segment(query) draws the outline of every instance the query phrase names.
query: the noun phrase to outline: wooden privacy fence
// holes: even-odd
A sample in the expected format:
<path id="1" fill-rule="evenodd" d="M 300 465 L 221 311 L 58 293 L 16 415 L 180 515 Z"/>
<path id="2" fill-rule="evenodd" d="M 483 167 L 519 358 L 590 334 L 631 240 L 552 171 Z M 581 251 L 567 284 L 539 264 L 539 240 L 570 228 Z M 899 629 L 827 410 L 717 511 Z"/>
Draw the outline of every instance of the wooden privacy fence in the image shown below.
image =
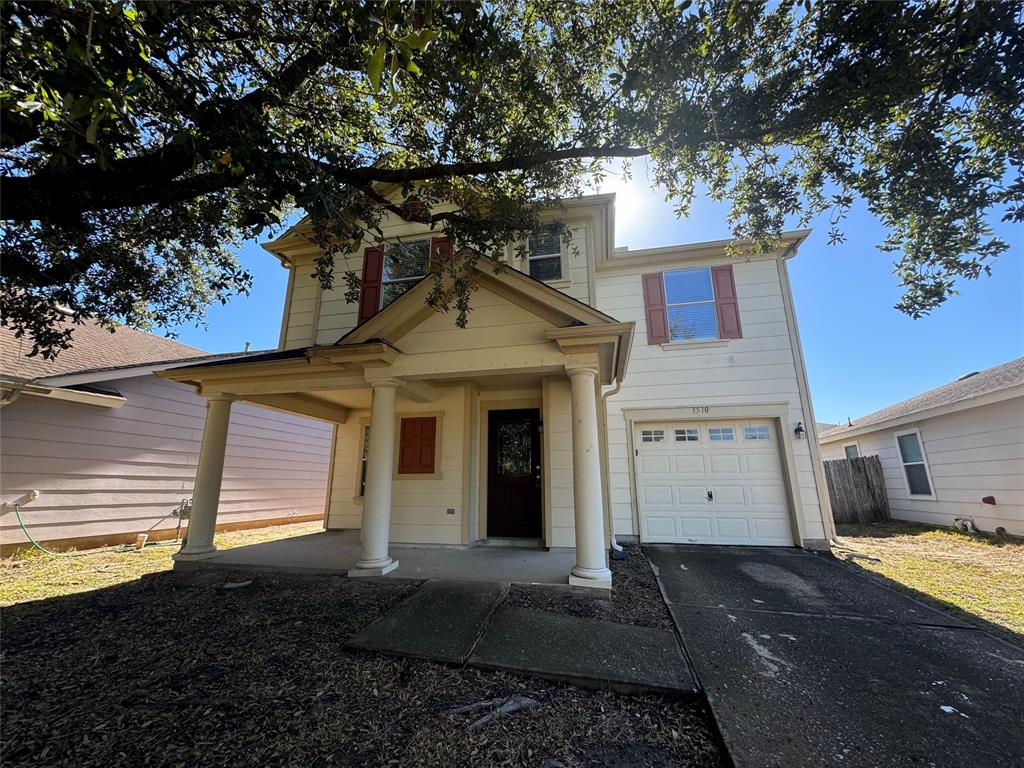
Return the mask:
<path id="1" fill-rule="evenodd" d="M 837 524 L 882 522 L 891 519 L 881 462 L 877 455 L 856 458 L 825 461 L 824 466 L 834 519 Z"/>

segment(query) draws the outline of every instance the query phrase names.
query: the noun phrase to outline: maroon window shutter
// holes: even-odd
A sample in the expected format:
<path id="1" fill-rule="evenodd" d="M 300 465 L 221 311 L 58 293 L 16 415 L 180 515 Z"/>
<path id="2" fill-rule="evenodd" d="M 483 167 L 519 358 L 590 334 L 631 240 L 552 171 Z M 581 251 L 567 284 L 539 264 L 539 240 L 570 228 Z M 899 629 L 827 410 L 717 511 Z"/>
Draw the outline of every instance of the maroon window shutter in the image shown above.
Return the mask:
<path id="1" fill-rule="evenodd" d="M 661 344 L 669 341 L 669 332 L 662 273 L 643 274 L 642 279 L 648 344 Z"/>
<path id="2" fill-rule="evenodd" d="M 362 323 L 374 316 L 380 310 L 384 256 L 384 249 L 377 247 L 367 247 L 364 252 L 360 299 L 358 313 L 358 324 Z"/>
<path id="3" fill-rule="evenodd" d="M 398 474 L 433 474 L 435 470 L 435 451 L 436 417 L 402 418 L 400 430 Z"/>
<path id="4" fill-rule="evenodd" d="M 447 237 L 436 237 L 431 239 L 431 260 L 451 261 L 452 256 L 452 243 Z"/>
<path id="5" fill-rule="evenodd" d="M 740 319 L 733 270 L 731 265 L 715 267 L 711 269 L 714 288 L 717 316 L 719 328 L 719 338 L 724 339 L 735 339 L 742 338 Z"/>

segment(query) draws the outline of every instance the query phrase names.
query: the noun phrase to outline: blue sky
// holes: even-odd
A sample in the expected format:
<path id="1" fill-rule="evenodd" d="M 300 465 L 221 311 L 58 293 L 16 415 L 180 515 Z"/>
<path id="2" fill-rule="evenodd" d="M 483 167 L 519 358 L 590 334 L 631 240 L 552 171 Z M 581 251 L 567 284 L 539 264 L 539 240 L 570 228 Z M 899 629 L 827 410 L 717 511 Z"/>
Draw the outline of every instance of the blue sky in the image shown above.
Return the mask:
<path id="1" fill-rule="evenodd" d="M 811 224 L 814 231 L 790 263 L 790 272 L 816 415 L 819 421 L 840 422 L 866 414 L 969 373 L 1024 356 L 1024 227 L 996 222 L 996 232 L 1011 245 L 1009 251 L 992 265 L 993 277 L 962 282 L 961 292 L 929 316 L 915 321 L 892 308 L 901 294 L 892 270 L 892 257 L 875 249 L 885 235 L 879 223 L 861 208 L 843 224 L 847 242 L 837 247 L 826 244 L 826 223 Z M 239 258 L 254 277 L 252 294 L 209 308 L 207 330 L 186 326 L 176 329 L 180 341 L 214 352 L 240 350 L 248 340 L 254 349 L 277 347 L 287 276 L 276 260 L 255 241 L 244 244 Z M 637 162 L 631 182 L 612 175 L 600 191 L 616 191 L 616 245 L 633 249 L 728 238 L 725 207 L 705 199 L 696 201 L 688 219 L 677 219 L 662 194 L 651 189 L 644 162 Z"/>

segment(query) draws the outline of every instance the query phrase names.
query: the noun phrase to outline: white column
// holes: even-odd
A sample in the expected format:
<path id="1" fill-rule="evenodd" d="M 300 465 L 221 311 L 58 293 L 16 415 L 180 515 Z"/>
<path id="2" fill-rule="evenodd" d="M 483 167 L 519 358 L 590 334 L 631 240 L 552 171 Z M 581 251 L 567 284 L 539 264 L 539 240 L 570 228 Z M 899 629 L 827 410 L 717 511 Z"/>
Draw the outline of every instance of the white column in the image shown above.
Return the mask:
<path id="1" fill-rule="evenodd" d="M 373 391 L 361 534 L 361 556 L 354 568 L 349 570 L 348 575 L 352 577 L 365 576 L 380 576 L 396 569 L 400 563 L 389 556 L 389 535 L 395 436 L 395 400 L 399 382 L 394 380 L 383 380 L 372 383 Z"/>
<path id="2" fill-rule="evenodd" d="M 592 368 L 581 367 L 568 369 L 571 385 L 573 477 L 576 553 L 576 564 L 571 570 L 570 585 L 595 587 L 611 589 L 611 573 L 607 566 L 604 530 L 604 509 L 601 476 L 596 388 L 597 371 Z"/>
<path id="3" fill-rule="evenodd" d="M 179 552 L 174 555 L 175 559 L 181 560 L 202 559 L 213 554 L 217 550 L 213 544 L 222 479 L 232 400 L 225 396 L 214 396 L 207 399 L 207 412 L 193 493 L 192 509 L 189 520 L 185 543 Z"/>

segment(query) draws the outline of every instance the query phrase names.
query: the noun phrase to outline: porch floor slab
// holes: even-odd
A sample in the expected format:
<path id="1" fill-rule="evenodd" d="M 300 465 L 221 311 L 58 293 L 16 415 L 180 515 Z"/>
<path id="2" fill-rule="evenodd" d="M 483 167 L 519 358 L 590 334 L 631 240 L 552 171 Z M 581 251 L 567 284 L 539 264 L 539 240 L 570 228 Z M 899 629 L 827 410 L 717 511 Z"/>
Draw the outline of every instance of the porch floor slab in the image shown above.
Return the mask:
<path id="1" fill-rule="evenodd" d="M 678 698 L 697 698 L 701 693 L 672 631 L 537 611 L 521 608 L 502 607 L 497 611 L 469 661 L 471 665 L 533 675 L 593 688 L 611 689 L 622 693 L 657 694 Z"/>
<path id="2" fill-rule="evenodd" d="M 502 547 L 473 547 L 464 549 L 391 544 L 390 556 L 399 561 L 399 567 L 383 578 L 456 580 L 465 581 L 502 582 L 567 585 L 569 573 L 575 562 L 574 551 L 549 551 L 542 549 Z M 175 569 L 190 570 L 211 568 L 260 570 L 284 572 L 345 574 L 354 567 L 360 555 L 359 531 L 325 531 L 311 534 L 246 546 L 219 550 L 210 557 L 199 561 L 176 561 Z"/>
<path id="3" fill-rule="evenodd" d="M 462 664 L 468 659 L 491 615 L 506 593 L 508 584 L 479 582 L 429 581 L 417 590 L 412 596 L 366 627 L 346 642 L 347 646 L 381 653 L 416 657 L 444 662 Z"/>

